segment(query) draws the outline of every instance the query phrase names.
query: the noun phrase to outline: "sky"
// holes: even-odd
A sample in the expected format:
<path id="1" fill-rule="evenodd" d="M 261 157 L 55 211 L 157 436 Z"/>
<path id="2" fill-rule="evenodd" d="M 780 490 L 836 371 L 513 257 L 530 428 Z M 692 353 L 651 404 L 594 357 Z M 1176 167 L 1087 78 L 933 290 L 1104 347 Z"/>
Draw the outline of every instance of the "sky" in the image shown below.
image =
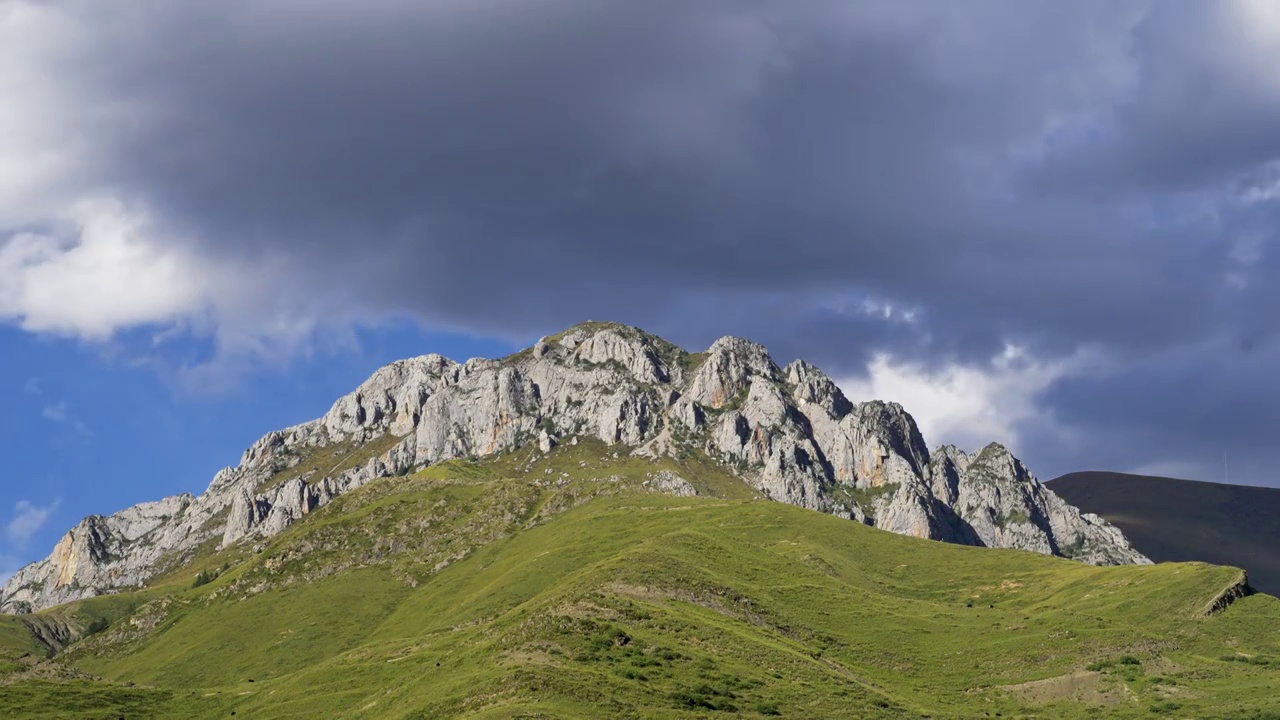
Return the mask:
<path id="1" fill-rule="evenodd" d="M 1280 426 L 1278 315 L 1280 259 L 1280 6 L 1266 0 L 1191 3 L 1009 0 L 601 2 L 597 0 L 185 0 L 0 0 L 0 438 L 0 577 L 41 556 L 81 517 L 180 492 L 198 492 L 263 432 L 311 419 L 386 361 L 437 351 L 459 360 L 504 354 L 584 319 L 631 323 L 695 350 L 726 334 L 762 341 L 781 363 L 802 356 L 834 376 L 852 399 L 896 399 L 914 414 L 930 444 L 1009 444 L 1042 479 L 1078 469 L 1112 469 L 1280 487 L 1270 459 Z"/>

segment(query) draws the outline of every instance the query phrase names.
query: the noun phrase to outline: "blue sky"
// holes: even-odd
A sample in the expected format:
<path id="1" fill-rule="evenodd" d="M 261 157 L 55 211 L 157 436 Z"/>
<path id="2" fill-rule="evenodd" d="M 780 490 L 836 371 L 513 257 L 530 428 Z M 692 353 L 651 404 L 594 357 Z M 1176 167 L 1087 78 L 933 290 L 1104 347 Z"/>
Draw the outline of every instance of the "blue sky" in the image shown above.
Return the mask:
<path id="1" fill-rule="evenodd" d="M 497 355 L 585 319 L 625 321 L 697 350 L 726 334 L 762 341 L 782 363 L 801 356 L 829 372 L 852 398 L 902 401 L 932 445 L 1006 443 L 1042 478 L 1077 469 L 1110 469 L 1219 480 L 1227 458 L 1233 482 L 1280 486 L 1272 452 L 1280 438 L 1280 112 L 1280 7 L 1270 0 L 1193 3 L 1029 0 L 706 2 L 298 0 L 0 0 L 0 397 L 6 465 L 0 471 L 0 571 L 41 555 L 78 518 L 180 491 L 197 491 L 263 432 L 314 417 L 384 362 L 412 354 Z"/>

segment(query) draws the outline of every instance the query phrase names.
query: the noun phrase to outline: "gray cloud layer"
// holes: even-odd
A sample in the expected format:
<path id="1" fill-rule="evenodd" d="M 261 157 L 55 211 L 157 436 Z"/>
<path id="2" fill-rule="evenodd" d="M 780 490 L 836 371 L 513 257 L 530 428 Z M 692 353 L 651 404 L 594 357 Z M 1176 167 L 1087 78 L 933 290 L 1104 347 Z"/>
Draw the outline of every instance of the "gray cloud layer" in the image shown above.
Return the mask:
<path id="1" fill-rule="evenodd" d="M 1158 463 L 1199 473 L 1226 450 L 1239 459 L 1238 476 L 1268 482 L 1266 452 L 1280 421 L 1274 338 L 1277 260 L 1271 249 L 1280 194 L 1280 17 L 1267 3 L 811 2 L 295 2 L 19 2 L 0 8 L 10 70 L 0 74 L 0 101 L 19 110 L 0 170 L 0 227 L 27 233 L 26 251 L 0 246 L 0 276 L 24 292 L 0 293 L 0 315 L 38 330 L 101 336 L 134 324 L 173 323 L 217 337 L 228 354 L 288 349 L 325 328 L 407 314 L 433 325 L 527 338 L 587 317 L 632 321 L 695 345 L 726 332 L 746 334 L 852 378 L 880 353 L 936 379 L 957 366 L 993 373 L 1008 344 L 1045 364 L 1091 352 L 1087 371 L 1073 366 L 1034 391 L 1041 412 L 1024 423 L 1018 445 L 1044 471 Z M 132 305 L 69 309 L 37 294 L 29 273 L 43 264 L 64 273 L 159 268 L 170 283 Z"/>

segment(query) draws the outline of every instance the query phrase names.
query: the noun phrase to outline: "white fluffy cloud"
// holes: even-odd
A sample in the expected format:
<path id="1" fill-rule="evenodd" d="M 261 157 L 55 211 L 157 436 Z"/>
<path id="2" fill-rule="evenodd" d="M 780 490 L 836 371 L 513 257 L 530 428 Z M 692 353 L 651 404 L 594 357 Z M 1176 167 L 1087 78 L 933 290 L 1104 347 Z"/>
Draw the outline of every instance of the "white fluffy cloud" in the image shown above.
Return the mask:
<path id="1" fill-rule="evenodd" d="M 28 330 L 74 335 L 103 339 L 122 327 L 171 321 L 198 313 L 210 300 L 209 277 L 196 259 L 185 254 L 178 245 L 161 243 L 149 234 L 145 218 L 110 200 L 80 203 L 67 213 L 74 227 L 66 236 L 28 232 L 14 234 L 0 249 L 0 319 L 15 321 Z"/>
<path id="2" fill-rule="evenodd" d="M 100 156 L 115 131 L 139 123 L 143 110 L 124 97 L 104 97 L 89 71 L 94 36 L 84 20 L 85 6 L 21 1 L 0 4 L 0 104 L 7 108 L 0 116 L 0 322 L 13 322 L 28 330 L 101 340 L 124 328 L 188 318 L 205 310 L 213 291 L 206 265 L 181 242 L 160 232 L 140 205 L 123 203 L 113 190 L 111 177 L 102 171 Z M 108 34 L 119 29 L 116 22 L 102 28 Z"/>
<path id="3" fill-rule="evenodd" d="M 856 401 L 879 399 L 898 402 L 911 412 L 929 445 L 953 444 L 971 451 L 993 441 L 1018 450 L 1020 428 L 1032 423 L 1052 428 L 1052 421 L 1036 403 L 1036 397 L 1058 380 L 1085 367 L 1093 359 L 1089 353 L 1079 353 L 1069 358 L 1053 361 L 1044 361 L 1029 357 L 1018 347 L 1008 344 L 1003 353 L 981 366 L 954 364 L 935 369 L 904 361 L 883 353 L 875 355 L 868 365 L 865 377 L 844 379 L 838 383 L 850 399 Z"/>
<path id="4" fill-rule="evenodd" d="M 288 253 L 265 249 L 258 253 L 220 253 L 217 238 L 181 236 L 154 214 L 146 199 L 123 188 L 124 169 L 107 158 L 128 138 L 149 137 L 143 128 L 173 111 L 106 88 L 108 75 L 120 70 L 99 54 L 114 42 L 131 45 L 155 17 L 131 10 L 101 14 L 92 2 L 51 3 L 16 0 L 0 2 L 0 105 L 7 109 L 0 116 L 0 323 L 13 323 L 29 331 L 100 341 L 134 328 L 152 328 L 158 344 L 187 331 L 212 340 L 216 347 L 214 362 L 182 370 L 200 375 L 202 382 L 247 358 L 274 360 L 294 354 L 326 320 L 343 326 L 359 313 L 315 296 L 316 272 L 305 273 Z"/>
<path id="5" fill-rule="evenodd" d="M 181 377 L 193 385 L 210 387 L 232 378 L 242 362 L 285 359 L 310 342 L 317 328 L 327 322 L 343 328 L 363 315 L 361 305 L 337 292 L 328 296 L 313 292 L 314 273 L 307 273 L 292 259 L 279 253 L 264 253 L 258 257 L 216 256 L 167 235 L 144 211 L 112 198 L 79 201 L 49 223 L 50 231 L 0 234 L 0 322 L 12 322 L 27 330 L 103 342 L 125 329 L 153 327 L 156 345 L 189 331 L 212 338 L 216 348 L 213 361 L 181 369 Z M 38 383 L 28 385 L 28 393 L 39 392 Z"/>
<path id="6" fill-rule="evenodd" d="M 4 527 L 5 536 L 9 542 L 18 547 L 24 546 L 43 526 L 58 505 L 57 499 L 47 506 L 38 506 L 26 500 L 21 500 L 16 503 L 13 516 Z"/>

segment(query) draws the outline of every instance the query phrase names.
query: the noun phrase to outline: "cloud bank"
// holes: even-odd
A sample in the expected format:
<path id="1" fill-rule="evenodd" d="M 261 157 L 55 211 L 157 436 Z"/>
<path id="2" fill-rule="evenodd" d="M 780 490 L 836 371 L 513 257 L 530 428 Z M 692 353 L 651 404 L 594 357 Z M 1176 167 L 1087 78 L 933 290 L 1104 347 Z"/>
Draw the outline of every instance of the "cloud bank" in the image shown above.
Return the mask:
<path id="1" fill-rule="evenodd" d="M 969 442 L 982 432 L 1013 443 L 1040 468 L 1133 467 L 1159 462 L 1206 468 L 1229 451 L 1242 476 L 1265 480 L 1280 400 L 1274 380 L 1280 191 L 1280 21 L 1266 0 L 1176 5 L 1151 2 L 971 2 L 959 7 L 891 2 L 655 3 L 440 1 L 177 3 L 10 0 L 0 13 L 0 319 L 34 331 L 100 340 L 140 328 L 213 342 L 217 362 L 238 365 L 285 358 L 353 325 L 409 316 L 424 325 L 527 339 L 588 317 L 636 323 L 695 346 L 730 331 L 816 361 L 857 393 L 894 394 L 928 407 L 931 440 Z"/>

